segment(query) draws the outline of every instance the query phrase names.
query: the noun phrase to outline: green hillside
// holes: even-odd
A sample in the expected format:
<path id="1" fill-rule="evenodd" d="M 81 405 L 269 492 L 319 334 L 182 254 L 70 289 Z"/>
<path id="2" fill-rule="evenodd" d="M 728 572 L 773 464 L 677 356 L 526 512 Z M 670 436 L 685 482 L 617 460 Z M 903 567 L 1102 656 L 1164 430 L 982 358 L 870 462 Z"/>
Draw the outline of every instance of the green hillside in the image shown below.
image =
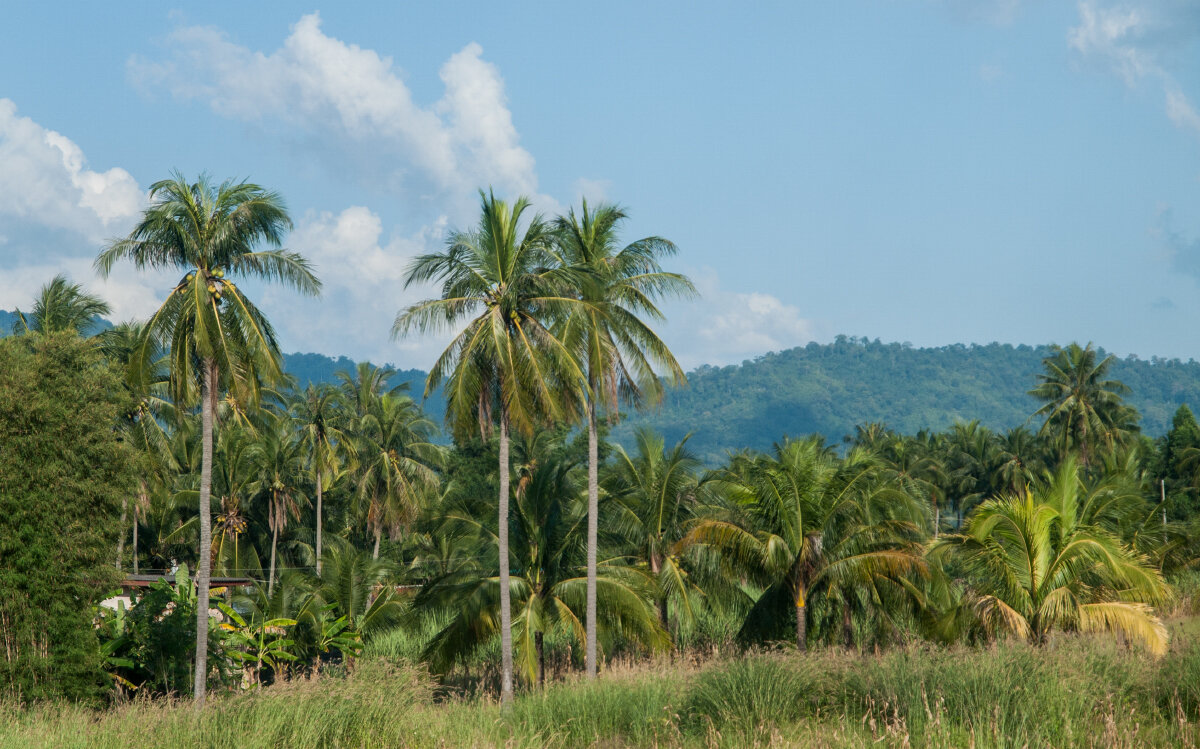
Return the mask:
<path id="1" fill-rule="evenodd" d="M 630 416 L 612 431 L 613 438 L 626 443 L 635 427 L 646 423 L 665 433 L 669 443 L 692 431 L 691 447 L 708 460 L 719 458 L 726 449 L 742 447 L 767 448 L 782 436 L 820 433 L 836 443 L 862 423 L 881 422 L 898 431 L 910 434 L 924 428 L 941 430 L 960 420 L 976 419 L 998 431 L 1026 423 L 1038 405 L 1027 393 L 1050 350 L 1048 346 L 993 344 L 915 348 L 907 345 L 840 336 L 833 343 L 808 345 L 725 367 L 703 366 L 689 373 L 689 387 L 669 390 L 662 406 L 655 410 Z M 1128 399 L 1142 413 L 1142 430 L 1154 437 L 1164 433 L 1180 403 L 1200 404 L 1200 363 L 1154 358 L 1148 361 L 1130 357 L 1116 362 L 1112 375 L 1133 389 Z M 348 358 L 334 359 L 317 354 L 294 354 L 286 356 L 286 368 L 302 380 L 332 381 L 334 370 L 353 366 Z M 424 372 L 404 369 L 395 380 L 410 382 L 413 395 L 422 393 Z M 445 405 L 438 393 L 425 404 L 430 415 L 440 415 Z"/>
<path id="2" fill-rule="evenodd" d="M 611 432 L 616 440 L 627 441 L 636 425 L 649 424 L 673 441 L 692 431 L 691 448 L 709 460 L 719 458 L 728 448 L 767 448 L 781 436 L 820 433 L 836 443 L 862 423 L 880 422 L 908 434 L 924 428 L 942 430 L 958 420 L 976 419 L 995 430 L 1024 424 L 1038 405 L 1026 394 L 1050 351 L 1049 346 L 956 344 L 933 349 L 839 335 L 832 344 L 813 343 L 726 367 L 702 366 L 690 373 L 688 388 L 669 390 L 663 404 L 655 410 L 630 416 Z M 1153 437 L 1164 433 L 1178 404 L 1200 405 L 1200 362 L 1154 358 L 1143 360 L 1131 356 L 1116 362 L 1111 374 L 1131 387 L 1130 401 L 1142 415 L 1142 429 Z M 337 382 L 337 371 L 353 371 L 354 360 L 314 353 L 285 353 L 285 369 L 301 383 Z M 407 383 L 414 398 L 421 400 L 426 372 L 416 369 L 398 369 L 392 383 Z M 446 405 L 439 391 L 423 403 L 429 415 L 440 418 Z M 0 331 L 7 332 L 16 318 L 11 312 L 0 311 Z"/>
<path id="3" fill-rule="evenodd" d="M 853 432 L 855 425 L 879 421 L 898 431 L 910 434 L 922 428 L 941 430 L 960 420 L 978 419 L 992 429 L 1006 429 L 1025 423 L 1038 405 L 1027 393 L 1050 350 L 1048 346 L 962 345 L 928 348 L 840 336 L 832 344 L 811 344 L 727 367 L 701 367 L 689 374 L 689 388 L 671 391 L 658 411 L 632 417 L 613 432 L 618 439 L 627 436 L 635 425 L 648 423 L 675 440 L 692 430 L 692 448 L 710 459 L 733 447 L 767 448 L 784 434 L 821 433 L 834 442 Z M 1111 374 L 1133 389 L 1128 399 L 1142 413 L 1142 429 L 1154 437 L 1167 431 L 1171 416 L 1180 403 L 1200 404 L 1200 362 L 1129 357 L 1115 363 Z"/>

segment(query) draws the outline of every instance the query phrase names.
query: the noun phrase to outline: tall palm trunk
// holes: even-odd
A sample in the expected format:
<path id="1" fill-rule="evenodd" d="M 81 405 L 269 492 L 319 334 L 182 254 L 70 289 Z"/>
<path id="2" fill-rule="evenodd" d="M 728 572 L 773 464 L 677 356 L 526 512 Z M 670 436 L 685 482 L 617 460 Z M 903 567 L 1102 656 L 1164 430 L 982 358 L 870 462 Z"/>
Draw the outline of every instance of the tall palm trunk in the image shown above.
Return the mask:
<path id="1" fill-rule="evenodd" d="M 595 387 L 593 382 L 591 395 L 588 400 L 588 505 L 586 591 L 586 645 L 585 655 L 586 673 L 589 680 L 596 678 L 597 672 L 597 557 L 598 535 L 598 440 L 594 397 Z"/>
<path id="2" fill-rule="evenodd" d="M 538 666 L 537 685 L 539 690 L 544 690 L 545 682 L 545 663 L 544 640 L 544 633 L 540 631 L 535 633 L 535 646 L 538 662 Z"/>
<path id="3" fill-rule="evenodd" d="M 501 708 L 510 711 L 513 701 L 513 660 L 512 656 L 511 603 L 509 560 L 509 489 L 510 485 L 509 440 L 507 410 L 502 407 L 499 429 L 499 486 L 498 531 L 501 625 L 502 673 Z"/>
<path id="4" fill-rule="evenodd" d="M 268 598 L 270 598 L 273 592 L 273 588 L 275 577 L 276 564 L 277 544 L 279 524 L 277 521 L 272 523 L 272 541 L 269 578 L 268 583 Z M 277 508 L 272 505 L 271 512 L 276 512 Z"/>
<path id="5" fill-rule="evenodd" d="M 213 434 L 216 402 L 217 364 L 212 358 L 204 358 L 203 363 L 203 382 L 201 394 L 202 432 L 202 454 L 199 505 L 200 533 L 197 578 L 197 610 L 196 645 L 194 671 L 194 692 L 195 708 L 201 709 L 205 701 L 208 669 L 207 664 L 209 589 L 211 577 L 211 492 L 213 457 Z"/>
<path id="6" fill-rule="evenodd" d="M 321 574 L 322 566 L 322 521 L 323 489 L 322 476 L 320 470 L 318 469 L 316 480 L 316 546 L 315 550 L 316 562 L 316 572 L 318 576 Z"/>
<path id="7" fill-rule="evenodd" d="M 139 508 L 136 504 L 133 509 L 132 549 L 132 564 L 133 574 L 137 575 L 139 571 L 138 548 L 139 550 L 138 535 L 138 528 Z"/>
<path id="8" fill-rule="evenodd" d="M 382 525 L 378 522 L 374 529 L 374 540 L 373 559 L 378 559 L 380 550 L 382 531 Z"/>
<path id="9" fill-rule="evenodd" d="M 657 601 L 657 607 L 660 622 L 664 629 L 669 632 L 669 619 L 668 602 L 665 592 Z M 658 580 L 662 568 L 662 564 L 657 553 L 651 551 L 649 555 L 651 573 L 655 580 Z"/>
<path id="10" fill-rule="evenodd" d="M 797 582 L 795 592 L 796 632 L 797 644 L 798 650 L 803 653 L 807 651 L 806 626 L 806 609 L 805 592 L 802 583 Z"/>
<path id="11" fill-rule="evenodd" d="M 122 508 L 119 527 L 122 529 L 118 540 L 118 544 L 116 560 L 116 567 L 118 570 L 122 569 L 122 561 L 125 541 L 124 530 L 127 518 L 128 502 L 128 498 L 123 496 L 122 499 Z"/>

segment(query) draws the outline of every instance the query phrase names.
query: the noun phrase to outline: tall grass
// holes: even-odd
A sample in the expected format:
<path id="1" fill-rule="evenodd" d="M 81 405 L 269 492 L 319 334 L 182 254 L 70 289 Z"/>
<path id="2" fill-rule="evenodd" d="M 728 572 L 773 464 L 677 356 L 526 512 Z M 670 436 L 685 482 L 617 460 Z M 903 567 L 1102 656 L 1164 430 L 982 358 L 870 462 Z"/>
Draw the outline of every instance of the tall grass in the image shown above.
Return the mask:
<path id="1" fill-rule="evenodd" d="M 278 684 L 256 693 L 218 698 L 198 717 L 188 703 L 137 701 L 99 713 L 64 704 L 25 708 L 0 704 L 0 747 L 254 747 L 447 746 L 733 746 L 763 745 L 850 746 L 1196 746 L 1200 741 L 1200 633 L 1177 629 L 1169 656 L 1157 661 L 1109 640 L 1060 635 L 1042 649 L 1014 643 L 979 650 L 914 647 L 871 656 L 824 650 L 803 655 L 791 651 L 763 652 L 698 664 L 679 658 L 608 670 L 596 684 L 571 677 L 538 693 L 525 693 L 507 716 L 487 697 L 438 697 L 435 681 L 419 668 L 383 657 L 363 658 L 348 675 L 325 675 Z"/>

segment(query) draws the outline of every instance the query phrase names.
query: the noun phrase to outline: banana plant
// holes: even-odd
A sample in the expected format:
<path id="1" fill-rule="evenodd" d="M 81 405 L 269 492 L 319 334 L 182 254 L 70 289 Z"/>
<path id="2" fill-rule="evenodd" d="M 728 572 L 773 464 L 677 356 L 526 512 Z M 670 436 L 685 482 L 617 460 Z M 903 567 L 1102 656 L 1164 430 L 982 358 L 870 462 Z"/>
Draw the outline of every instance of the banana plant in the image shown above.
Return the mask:
<path id="1" fill-rule="evenodd" d="M 328 654 L 332 650 L 339 651 L 344 662 L 349 662 L 359 655 L 363 647 L 361 633 L 355 629 L 348 616 L 344 615 L 335 619 L 331 616 L 337 604 L 332 603 L 320 607 L 307 615 L 311 620 L 316 649 L 322 654 Z M 316 662 L 319 669 L 320 658 Z"/>
<path id="2" fill-rule="evenodd" d="M 264 665 L 278 674 L 282 662 L 297 661 L 297 656 L 288 650 L 296 644 L 294 640 L 286 637 L 286 628 L 297 625 L 296 619 L 276 618 L 263 621 L 255 619 L 249 622 L 226 603 L 218 603 L 218 608 L 227 619 L 219 627 L 226 633 L 226 642 L 229 646 L 227 653 L 230 657 L 242 663 L 252 688 L 261 683 L 261 675 Z M 252 661 L 255 665 L 252 672 L 247 667 Z"/>
<path id="3" fill-rule="evenodd" d="M 120 696 L 124 696 L 126 692 L 132 693 L 138 689 L 138 685 L 119 673 L 120 668 L 130 672 L 138 666 L 133 659 L 118 654 L 127 649 L 131 639 L 126 631 L 128 621 L 126 608 L 123 601 L 118 601 L 116 610 L 108 610 L 97 607 L 98 622 L 97 629 L 101 637 L 100 652 L 103 669 Z"/>

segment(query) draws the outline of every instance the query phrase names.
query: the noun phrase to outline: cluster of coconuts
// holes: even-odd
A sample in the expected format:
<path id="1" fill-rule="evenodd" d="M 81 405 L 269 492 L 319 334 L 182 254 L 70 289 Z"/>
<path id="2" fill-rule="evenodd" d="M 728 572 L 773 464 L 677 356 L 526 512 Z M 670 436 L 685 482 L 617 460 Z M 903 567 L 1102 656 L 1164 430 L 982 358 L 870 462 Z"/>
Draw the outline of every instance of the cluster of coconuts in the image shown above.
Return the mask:
<path id="1" fill-rule="evenodd" d="M 220 300 L 226 283 L 223 279 L 225 274 L 223 269 L 218 268 L 206 274 L 207 284 L 207 289 L 209 293 L 214 295 L 217 300 Z M 187 287 L 196 277 L 196 271 L 191 271 L 177 287 L 177 293 L 184 294 Z"/>

